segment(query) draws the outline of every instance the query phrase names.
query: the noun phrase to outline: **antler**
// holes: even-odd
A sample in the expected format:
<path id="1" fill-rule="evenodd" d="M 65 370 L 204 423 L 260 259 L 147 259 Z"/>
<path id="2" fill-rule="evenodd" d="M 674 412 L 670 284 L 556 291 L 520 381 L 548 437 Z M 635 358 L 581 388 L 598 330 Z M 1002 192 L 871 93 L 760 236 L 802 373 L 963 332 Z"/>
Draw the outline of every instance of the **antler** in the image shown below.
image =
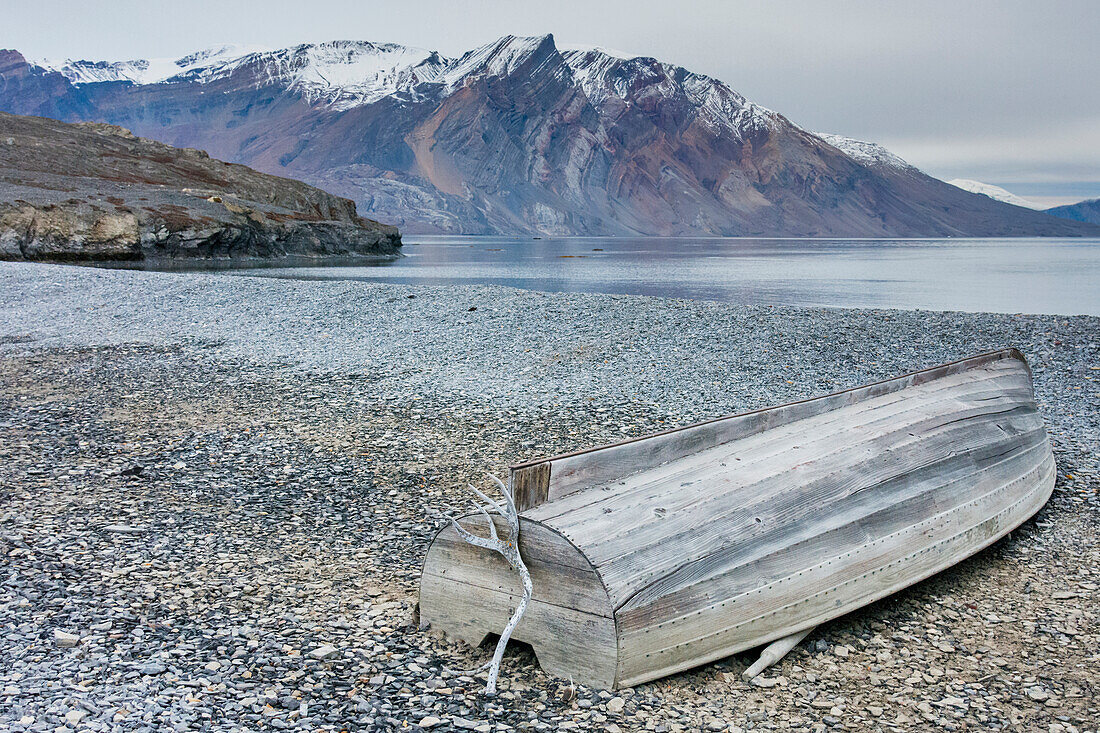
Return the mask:
<path id="1" fill-rule="evenodd" d="M 519 517 L 510 491 L 500 479 L 488 474 L 500 490 L 505 500 L 503 505 L 495 501 L 473 486 L 468 485 L 472 492 L 487 505 L 475 504 L 475 508 L 486 518 L 490 538 L 482 538 L 464 529 L 452 516 L 451 522 L 459 535 L 470 544 L 499 553 L 519 575 L 523 586 L 523 596 L 500 637 L 492 660 L 489 664 L 489 673 L 485 690 L 485 694 L 494 694 L 504 651 L 512 633 L 519 622 L 532 596 L 533 588 L 530 575 L 519 553 Z M 500 539 L 488 509 L 494 510 L 508 523 L 509 533 L 506 542 Z"/>

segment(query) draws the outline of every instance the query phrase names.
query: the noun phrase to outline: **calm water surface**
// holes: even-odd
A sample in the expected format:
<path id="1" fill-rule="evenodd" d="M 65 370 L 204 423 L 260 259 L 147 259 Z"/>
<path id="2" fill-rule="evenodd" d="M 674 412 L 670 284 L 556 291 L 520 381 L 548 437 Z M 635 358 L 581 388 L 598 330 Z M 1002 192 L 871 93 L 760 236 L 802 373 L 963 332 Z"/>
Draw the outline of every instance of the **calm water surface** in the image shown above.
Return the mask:
<path id="1" fill-rule="evenodd" d="M 684 238 L 551 238 L 407 236 L 403 258 L 370 266 L 285 267 L 238 269 L 227 273 L 299 279 L 328 279 L 425 284 L 499 284 L 532 290 L 652 295 L 756 304 L 858 307 L 1100 315 L 1100 239 L 1000 239 L 872 240 Z"/>

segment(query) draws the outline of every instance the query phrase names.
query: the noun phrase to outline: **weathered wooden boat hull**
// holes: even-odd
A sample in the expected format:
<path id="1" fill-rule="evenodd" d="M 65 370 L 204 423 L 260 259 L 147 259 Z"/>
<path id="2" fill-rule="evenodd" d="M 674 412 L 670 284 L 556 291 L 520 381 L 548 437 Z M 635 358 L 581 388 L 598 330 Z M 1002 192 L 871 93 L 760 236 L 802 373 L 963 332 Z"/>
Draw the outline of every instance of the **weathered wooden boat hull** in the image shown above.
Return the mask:
<path id="1" fill-rule="evenodd" d="M 937 573 L 986 547 L 1032 516 L 1049 498 L 1056 474 L 1050 443 L 1034 400 L 1030 373 L 1021 354 L 1010 348 L 831 395 L 720 419 L 619 444 L 522 464 L 512 468 L 511 486 L 521 513 L 520 549 L 533 578 L 534 597 L 513 637 L 530 643 L 547 672 L 606 689 L 634 685 L 750 649 L 838 617 Z M 450 527 L 434 539 L 425 559 L 420 597 L 422 621 L 474 644 L 504 627 L 521 594 L 519 581 L 499 556 L 464 543 Z M 472 531 L 486 535 L 484 517 L 462 520 Z"/>

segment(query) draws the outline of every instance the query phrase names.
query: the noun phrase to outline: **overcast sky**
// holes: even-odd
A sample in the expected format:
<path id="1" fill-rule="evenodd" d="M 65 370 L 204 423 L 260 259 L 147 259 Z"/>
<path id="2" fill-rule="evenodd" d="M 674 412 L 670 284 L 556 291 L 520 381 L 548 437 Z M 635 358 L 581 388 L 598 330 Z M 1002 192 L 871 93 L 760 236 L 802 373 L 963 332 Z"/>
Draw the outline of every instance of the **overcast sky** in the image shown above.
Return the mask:
<path id="1" fill-rule="evenodd" d="M 597 45 L 662 59 L 721 79 L 750 99 L 782 113 L 802 127 L 879 142 L 926 171 L 941 178 L 971 178 L 993 183 L 1036 201 L 1053 204 L 1100 195 L 1100 0 L 921 0 L 663 1 L 550 0 L 540 3 L 462 0 L 308 0 L 255 2 L 130 0 L 110 2 L 38 0 L 4 3 L 0 47 L 16 48 L 29 57 L 116 59 L 180 56 L 225 41 L 282 47 L 308 41 L 351 39 L 399 42 L 455 55 L 505 34 L 534 35 L 551 32 L 559 42 Z"/>

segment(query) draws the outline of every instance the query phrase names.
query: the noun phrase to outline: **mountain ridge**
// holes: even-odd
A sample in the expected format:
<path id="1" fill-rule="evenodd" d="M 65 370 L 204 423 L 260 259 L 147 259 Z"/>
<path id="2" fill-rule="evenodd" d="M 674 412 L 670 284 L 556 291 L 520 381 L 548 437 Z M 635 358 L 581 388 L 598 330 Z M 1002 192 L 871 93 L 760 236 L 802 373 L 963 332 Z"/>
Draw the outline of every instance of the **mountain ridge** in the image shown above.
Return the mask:
<path id="1" fill-rule="evenodd" d="M 1100 233 L 1100 229 L 1009 206 L 959 190 L 913 169 L 879 165 L 793 124 L 781 114 L 752 103 L 723 82 L 650 57 L 621 55 L 594 48 L 559 48 L 550 34 L 532 37 L 505 36 L 452 59 L 425 49 L 360 41 L 303 44 L 286 49 L 200 52 L 173 62 L 180 74 L 164 76 L 164 64 L 145 63 L 143 75 L 156 66 L 156 81 L 135 83 L 127 69 L 110 71 L 120 78 L 84 81 L 97 62 L 54 62 L 54 69 L 28 62 L 15 51 L 0 52 L 0 109 L 75 121 L 100 119 L 176 146 L 206 148 L 211 154 L 268 172 L 297 178 L 355 200 L 364 213 L 399 224 L 405 232 L 432 231 L 464 233 L 716 235 L 749 236 L 947 236 L 1076 235 Z"/>
<path id="2" fill-rule="evenodd" d="M 1044 211 L 1050 215 L 1071 220 L 1096 224 L 1100 224 L 1100 198 L 1093 198 L 1080 201 L 1076 203 L 1049 208 Z"/>

